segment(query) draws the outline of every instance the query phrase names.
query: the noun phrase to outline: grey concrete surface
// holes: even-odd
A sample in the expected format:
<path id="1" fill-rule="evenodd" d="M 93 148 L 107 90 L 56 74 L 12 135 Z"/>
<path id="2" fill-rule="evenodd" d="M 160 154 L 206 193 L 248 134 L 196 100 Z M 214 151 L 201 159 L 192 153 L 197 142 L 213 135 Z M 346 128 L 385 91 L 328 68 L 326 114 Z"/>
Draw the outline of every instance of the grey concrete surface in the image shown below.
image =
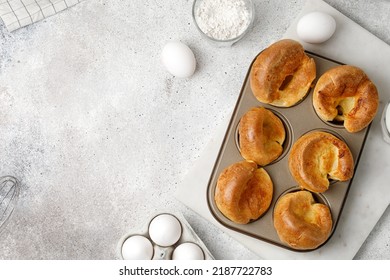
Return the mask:
<path id="1" fill-rule="evenodd" d="M 9 223 L 0 236 L 0 259 L 115 259 L 115 248 L 120 237 L 133 228 L 145 223 L 152 213 L 167 210 L 181 211 L 210 250 L 216 259 L 257 259 L 256 255 L 176 201 L 173 194 L 188 170 L 211 138 L 214 131 L 232 109 L 251 61 L 260 50 L 281 37 L 304 4 L 305 0 L 285 1 L 255 1 L 257 17 L 253 29 L 242 41 L 230 48 L 216 48 L 201 38 L 192 22 L 191 13 L 192 1 L 173 1 L 151 0 L 138 1 L 102 0 L 88 0 L 50 18 L 10 34 L 0 23 L 0 174 L 17 176 L 21 183 L 21 193 L 17 209 Z M 390 45 L 390 21 L 386 20 L 390 12 L 390 1 L 378 0 L 329 0 L 325 1 Z M 161 50 L 165 43 L 174 39 L 181 40 L 193 50 L 197 59 L 197 71 L 188 79 L 175 78 L 165 71 L 160 60 Z M 360 259 L 390 259 L 390 211 L 388 208 L 355 258 Z"/>

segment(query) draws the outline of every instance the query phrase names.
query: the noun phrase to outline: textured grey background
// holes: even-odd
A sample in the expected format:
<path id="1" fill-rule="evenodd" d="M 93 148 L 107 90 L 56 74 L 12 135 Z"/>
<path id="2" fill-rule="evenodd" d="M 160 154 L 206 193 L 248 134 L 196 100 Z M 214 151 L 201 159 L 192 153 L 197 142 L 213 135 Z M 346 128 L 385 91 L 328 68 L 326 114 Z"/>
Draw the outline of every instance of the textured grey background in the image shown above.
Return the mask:
<path id="1" fill-rule="evenodd" d="M 134 228 L 147 223 L 152 213 L 165 210 L 180 210 L 217 259 L 254 259 L 258 257 L 174 199 L 173 194 L 189 169 L 213 135 L 214 131 L 232 109 L 251 61 L 259 51 L 282 36 L 292 20 L 297 16 L 305 1 L 255 1 L 257 17 L 252 31 L 242 41 L 230 48 L 216 48 L 201 38 L 192 22 L 191 13 L 192 1 L 174 1 L 152 0 L 137 1 L 105 0 L 89 0 L 59 14 L 10 34 L 0 23 L 0 173 L 14 175 L 20 179 L 22 188 L 18 207 L 10 222 L 0 236 L 0 259 L 111 259 L 115 257 L 115 248 L 120 237 Z M 339 1 L 325 0 L 331 5 L 390 45 L 390 1 L 378 0 Z M 191 47 L 197 59 L 197 70 L 190 79 L 177 79 L 166 72 L 160 61 L 161 48 L 171 39 L 180 40 Z M 388 208 L 357 255 L 355 259 L 390 259 L 390 211 Z"/>

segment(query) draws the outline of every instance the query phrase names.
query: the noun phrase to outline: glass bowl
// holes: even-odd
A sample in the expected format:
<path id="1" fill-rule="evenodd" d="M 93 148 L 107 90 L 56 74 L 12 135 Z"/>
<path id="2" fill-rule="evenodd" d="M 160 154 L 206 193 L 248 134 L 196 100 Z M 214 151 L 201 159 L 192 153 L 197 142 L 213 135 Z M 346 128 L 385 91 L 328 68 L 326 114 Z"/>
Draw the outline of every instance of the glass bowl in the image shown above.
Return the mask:
<path id="1" fill-rule="evenodd" d="M 384 139 L 386 143 L 390 144 L 390 101 L 385 105 L 381 118 L 381 124 L 383 136 L 383 140 Z"/>
<path id="2" fill-rule="evenodd" d="M 213 44 L 219 47 L 228 47 L 239 41 L 241 39 L 247 34 L 252 27 L 254 20 L 254 3 L 250 0 L 227 0 L 223 1 L 205 0 L 194 0 L 192 10 L 192 15 L 194 23 L 196 27 L 203 37 Z M 224 2 L 232 4 L 229 8 L 221 6 Z M 218 7 L 216 3 L 220 4 Z M 209 18 L 208 15 L 212 15 Z"/>

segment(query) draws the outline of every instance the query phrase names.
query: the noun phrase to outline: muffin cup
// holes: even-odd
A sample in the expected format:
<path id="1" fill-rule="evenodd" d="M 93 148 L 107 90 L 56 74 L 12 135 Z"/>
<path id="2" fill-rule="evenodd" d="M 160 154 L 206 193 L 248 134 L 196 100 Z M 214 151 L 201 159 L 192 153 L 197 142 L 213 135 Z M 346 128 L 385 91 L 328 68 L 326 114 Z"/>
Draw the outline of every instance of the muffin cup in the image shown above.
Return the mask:
<path id="1" fill-rule="evenodd" d="M 281 121 L 284 127 L 285 131 L 285 139 L 282 145 L 283 149 L 283 152 L 273 161 L 268 164 L 268 165 L 276 163 L 282 159 L 286 156 L 290 148 L 292 143 L 291 142 L 292 129 L 290 124 L 286 118 L 277 111 L 271 108 L 266 108 L 278 117 Z M 239 121 L 236 126 L 235 133 L 235 140 L 236 146 L 238 150 L 241 154 L 240 142 L 239 127 Z"/>

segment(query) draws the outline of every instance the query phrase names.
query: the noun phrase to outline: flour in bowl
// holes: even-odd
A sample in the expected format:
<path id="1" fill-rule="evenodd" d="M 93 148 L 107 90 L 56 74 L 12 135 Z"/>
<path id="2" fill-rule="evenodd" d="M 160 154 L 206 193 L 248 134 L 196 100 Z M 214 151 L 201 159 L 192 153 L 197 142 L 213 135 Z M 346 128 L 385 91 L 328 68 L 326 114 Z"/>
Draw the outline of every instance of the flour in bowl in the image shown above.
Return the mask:
<path id="1" fill-rule="evenodd" d="M 235 38 L 242 34 L 248 27 L 251 21 L 251 13 L 244 0 L 203 0 L 199 5 L 195 11 L 195 18 L 200 29 L 207 35 L 218 40 L 227 40 Z"/>

